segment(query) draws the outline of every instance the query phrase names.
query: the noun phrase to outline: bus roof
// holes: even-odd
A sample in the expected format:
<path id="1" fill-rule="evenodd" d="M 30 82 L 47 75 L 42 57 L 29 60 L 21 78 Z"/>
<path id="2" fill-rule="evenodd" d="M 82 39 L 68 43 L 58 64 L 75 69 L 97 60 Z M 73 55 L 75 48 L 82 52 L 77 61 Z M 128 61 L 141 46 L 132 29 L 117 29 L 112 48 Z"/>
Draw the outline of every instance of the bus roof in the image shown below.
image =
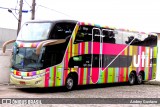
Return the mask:
<path id="1" fill-rule="evenodd" d="M 27 23 L 37 23 L 35 22 L 40 23 L 49 22 L 54 23 L 63 22 L 67 22 L 78 23 L 78 25 L 87 25 L 99 27 L 111 29 L 122 31 L 131 32 L 143 34 L 154 35 L 155 36 L 159 36 L 155 33 L 151 32 L 149 33 L 136 31 L 134 30 L 125 29 L 121 28 L 117 28 L 112 26 L 108 26 L 96 24 L 92 23 L 82 22 L 74 20 L 31 20 L 26 22 Z"/>
<path id="2" fill-rule="evenodd" d="M 150 35 L 159 36 L 157 34 L 152 32 L 148 33 L 136 31 L 127 29 L 119 28 L 114 27 L 110 26 L 106 26 L 97 24 L 82 22 L 78 22 L 78 25 L 86 25 L 99 27 L 111 29 L 122 31 L 131 32 L 142 34 L 146 34 Z"/>
<path id="3" fill-rule="evenodd" d="M 49 22 L 53 23 L 64 22 L 68 22 L 77 23 L 79 21 L 73 20 L 31 20 L 26 22 L 27 23 L 42 23 Z"/>

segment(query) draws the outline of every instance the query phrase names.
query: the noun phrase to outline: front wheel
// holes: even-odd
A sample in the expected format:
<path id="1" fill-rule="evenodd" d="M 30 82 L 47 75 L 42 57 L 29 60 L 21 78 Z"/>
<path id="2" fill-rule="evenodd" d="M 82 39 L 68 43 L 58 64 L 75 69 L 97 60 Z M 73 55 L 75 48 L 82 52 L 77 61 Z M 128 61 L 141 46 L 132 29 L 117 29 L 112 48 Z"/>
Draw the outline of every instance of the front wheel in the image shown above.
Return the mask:
<path id="1" fill-rule="evenodd" d="M 131 85 L 135 84 L 136 80 L 136 76 L 135 73 L 131 72 L 129 76 L 129 84 Z"/>
<path id="2" fill-rule="evenodd" d="M 68 76 L 70 77 L 67 77 L 65 87 L 67 91 L 69 91 L 73 89 L 75 85 L 75 82 L 73 77 L 72 76 Z"/>

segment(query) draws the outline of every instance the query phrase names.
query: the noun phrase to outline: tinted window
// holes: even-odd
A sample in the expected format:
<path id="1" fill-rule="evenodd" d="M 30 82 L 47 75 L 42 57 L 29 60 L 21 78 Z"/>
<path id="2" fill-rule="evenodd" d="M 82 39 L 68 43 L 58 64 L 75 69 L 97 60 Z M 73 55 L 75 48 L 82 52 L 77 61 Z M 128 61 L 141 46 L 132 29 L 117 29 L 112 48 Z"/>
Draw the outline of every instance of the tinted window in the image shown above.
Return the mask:
<path id="1" fill-rule="evenodd" d="M 45 58 L 43 58 L 44 60 L 44 68 L 47 67 L 53 66 L 58 64 L 62 62 L 65 52 L 68 42 L 64 42 L 66 43 L 56 44 L 58 45 L 47 46 L 46 49 L 45 53 L 43 57 Z"/>
<path id="2" fill-rule="evenodd" d="M 157 44 L 157 36 L 150 35 L 144 34 L 135 33 L 131 32 L 122 31 L 118 31 L 118 34 L 116 34 L 116 43 L 119 44 L 128 44 L 138 46 L 156 46 Z"/>
<path id="3" fill-rule="evenodd" d="M 115 32 L 112 30 L 107 29 L 103 29 L 102 32 L 103 38 L 103 42 L 106 43 L 115 43 Z"/>
<path id="4" fill-rule="evenodd" d="M 129 67 L 131 65 L 132 57 L 133 56 L 128 56 L 122 55 L 118 56 L 115 60 L 116 55 L 103 55 L 102 60 L 102 67 L 107 67 L 109 64 L 109 67 Z M 124 63 L 121 63 L 122 62 Z"/>
<path id="5" fill-rule="evenodd" d="M 111 63 L 111 61 L 117 56 L 111 56 L 111 55 L 103 55 L 103 58 L 102 58 L 102 65 L 103 67 L 107 67 L 110 64 L 110 66 L 109 67 L 119 67 L 119 57 L 115 59 L 114 62 Z M 111 63 L 111 64 L 110 63 Z"/>
<path id="6" fill-rule="evenodd" d="M 69 61 L 69 67 L 83 67 L 90 68 L 91 66 L 91 60 L 92 60 L 91 58 L 93 57 L 92 67 L 100 67 L 100 55 L 96 54 L 93 55 L 93 56 L 90 54 L 85 54 L 87 55 L 82 55 L 71 57 Z M 102 55 L 102 66 L 103 68 L 108 66 L 109 64 L 109 67 L 129 67 L 131 64 L 132 60 L 132 56 L 128 56 L 122 55 L 118 57 L 114 60 L 114 58 L 117 56 L 115 55 Z M 122 62 L 124 63 L 121 63 Z"/>
<path id="7" fill-rule="evenodd" d="M 82 42 L 91 41 L 92 39 L 92 28 L 94 27 L 90 26 L 80 26 L 78 31 L 76 35 L 76 37 L 74 42 L 75 44 L 78 43 Z"/>
<path id="8" fill-rule="evenodd" d="M 76 43 L 92 41 L 92 33 L 93 35 L 93 42 L 102 42 L 103 40 L 103 43 L 107 43 L 120 44 L 127 44 L 139 46 L 156 46 L 157 44 L 157 36 L 149 35 L 145 34 L 141 34 L 133 32 L 124 31 L 111 29 L 97 28 L 93 26 L 88 26 L 84 25 L 86 26 L 80 26 L 75 39 L 74 43 L 76 44 Z M 102 37 L 102 40 L 100 40 L 100 37 Z"/>
<path id="9" fill-rule="evenodd" d="M 57 23 L 54 27 L 51 34 L 50 39 L 66 39 L 70 38 L 71 35 L 74 29 L 75 25 L 74 23 Z"/>
<path id="10" fill-rule="evenodd" d="M 91 66 L 91 54 L 85 54 L 87 55 L 82 55 L 71 57 L 69 61 L 69 67 L 83 67 L 86 68 L 84 67 L 90 68 Z"/>
<path id="11" fill-rule="evenodd" d="M 94 28 L 92 29 L 93 37 L 93 41 L 96 42 L 100 42 L 101 32 L 102 31 L 98 28 Z"/>
<path id="12" fill-rule="evenodd" d="M 145 35 L 137 34 L 137 36 L 132 36 L 128 37 L 128 41 L 126 41 L 126 45 L 127 44 L 132 41 L 131 45 L 144 46 L 156 46 L 157 44 L 157 37 L 152 35 Z"/>

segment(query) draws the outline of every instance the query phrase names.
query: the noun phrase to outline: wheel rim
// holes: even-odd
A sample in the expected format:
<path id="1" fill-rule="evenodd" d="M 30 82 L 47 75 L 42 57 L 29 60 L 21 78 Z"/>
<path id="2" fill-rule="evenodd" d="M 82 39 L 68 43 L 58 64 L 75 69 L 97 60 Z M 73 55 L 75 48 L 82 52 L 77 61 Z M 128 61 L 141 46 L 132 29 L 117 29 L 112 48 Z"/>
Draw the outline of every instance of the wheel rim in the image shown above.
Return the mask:
<path id="1" fill-rule="evenodd" d="M 142 75 L 138 75 L 138 82 L 139 84 L 142 83 Z"/>
<path id="2" fill-rule="evenodd" d="M 73 85 L 73 79 L 69 78 L 67 80 L 67 89 L 72 89 Z"/>
<path id="3" fill-rule="evenodd" d="M 134 84 L 135 78 L 136 77 L 132 74 L 131 73 L 129 80 L 130 84 Z"/>

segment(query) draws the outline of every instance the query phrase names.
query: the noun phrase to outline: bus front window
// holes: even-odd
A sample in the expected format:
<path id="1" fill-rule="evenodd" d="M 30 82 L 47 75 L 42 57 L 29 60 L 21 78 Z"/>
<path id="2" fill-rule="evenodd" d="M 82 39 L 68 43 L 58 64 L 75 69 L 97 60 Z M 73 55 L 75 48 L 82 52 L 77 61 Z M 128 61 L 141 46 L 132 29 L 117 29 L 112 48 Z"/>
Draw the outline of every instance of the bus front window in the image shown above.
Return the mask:
<path id="1" fill-rule="evenodd" d="M 17 40 L 22 41 L 39 41 L 48 39 L 48 37 L 51 27 L 52 24 L 50 23 L 28 23 L 24 24 L 20 32 L 19 32 Z"/>
<path id="2" fill-rule="evenodd" d="M 43 65 L 40 61 L 42 52 L 40 55 L 36 55 L 36 54 L 35 48 L 18 48 L 20 49 L 16 48 L 18 49 L 14 49 L 12 63 L 12 67 L 17 70 L 24 71 L 31 71 L 38 70 L 43 67 Z"/>

